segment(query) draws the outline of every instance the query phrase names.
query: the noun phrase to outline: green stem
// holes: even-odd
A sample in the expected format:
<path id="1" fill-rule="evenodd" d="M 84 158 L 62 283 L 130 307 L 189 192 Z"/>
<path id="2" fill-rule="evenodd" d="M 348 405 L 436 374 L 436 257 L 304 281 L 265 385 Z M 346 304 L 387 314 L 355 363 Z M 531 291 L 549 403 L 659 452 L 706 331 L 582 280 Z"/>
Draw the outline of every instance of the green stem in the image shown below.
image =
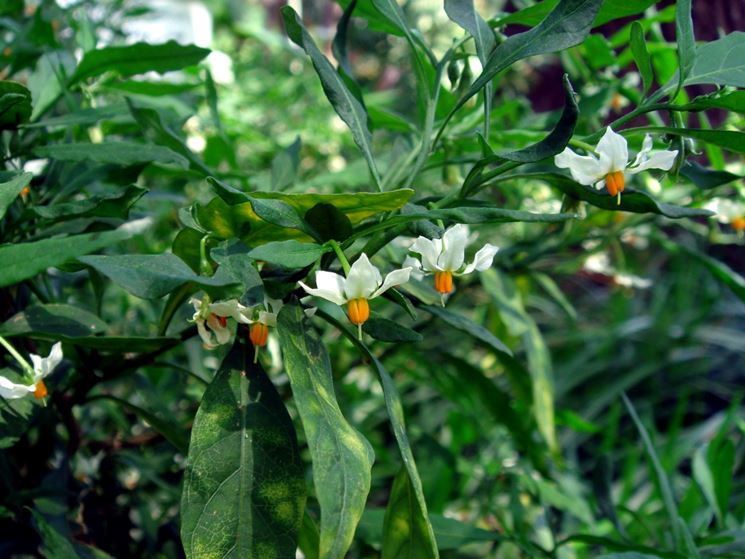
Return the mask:
<path id="1" fill-rule="evenodd" d="M 209 235 L 205 235 L 200 241 L 200 274 L 207 276 L 212 276 L 213 270 L 208 258 L 206 245 L 209 239 Z"/>
<path id="2" fill-rule="evenodd" d="M 19 363 L 26 373 L 31 374 L 33 373 L 33 368 L 15 349 L 4 337 L 0 336 L 0 342 L 5 348 L 14 358 Z"/>
<path id="3" fill-rule="evenodd" d="M 332 248 L 336 254 L 339 261 L 343 269 L 346 277 L 348 276 L 350 271 L 350 265 L 340 246 L 334 239 L 329 240 L 327 244 L 332 247 Z"/>

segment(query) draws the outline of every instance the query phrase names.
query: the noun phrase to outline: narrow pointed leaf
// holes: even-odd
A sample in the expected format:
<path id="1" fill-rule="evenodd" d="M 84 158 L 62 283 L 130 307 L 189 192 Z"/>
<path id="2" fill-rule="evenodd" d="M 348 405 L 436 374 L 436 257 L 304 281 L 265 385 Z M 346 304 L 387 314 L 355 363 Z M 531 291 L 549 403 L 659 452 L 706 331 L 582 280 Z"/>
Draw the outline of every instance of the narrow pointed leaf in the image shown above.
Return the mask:
<path id="1" fill-rule="evenodd" d="M 125 166 L 153 163 L 171 164 L 183 168 L 188 168 L 188 161 L 182 156 L 166 147 L 132 142 L 125 142 L 109 141 L 101 144 L 89 143 L 79 143 L 53 144 L 39 147 L 34 150 L 35 155 L 61 161 L 92 161 L 98 163 L 113 164 Z"/>
<path id="2" fill-rule="evenodd" d="M 654 78 L 654 74 L 650 56 L 649 54 L 644 36 L 644 31 L 640 23 L 636 21 L 631 24 L 629 45 L 636 65 L 642 78 L 643 88 L 643 95 L 645 95 L 652 85 Z"/>
<path id="3" fill-rule="evenodd" d="M 367 115 L 364 108 L 351 92 L 340 75 L 318 48 L 297 14 L 291 7 L 286 6 L 281 10 L 284 20 L 287 34 L 293 42 L 303 49 L 310 58 L 319 77 L 325 94 L 339 116 L 349 127 L 355 142 L 362 152 L 376 183 L 380 185 L 380 177 L 372 151 L 372 137 L 367 125 Z"/>
<path id="4" fill-rule="evenodd" d="M 353 540 L 356 527 L 364 510 L 371 481 L 371 471 L 374 455 L 371 445 L 343 416 L 335 397 L 329 357 L 317 333 L 305 322 L 302 309 L 296 305 L 285 305 L 278 316 L 278 330 L 286 368 L 295 401 L 305 432 L 313 464 L 313 479 L 321 511 L 320 528 L 320 557 L 327 559 L 343 559 Z"/>
<path id="5" fill-rule="evenodd" d="M 181 535 L 187 559 L 270 557 L 294 559 L 305 503 L 305 480 L 293 425 L 280 396 L 260 366 L 250 362 L 248 349 L 236 343 L 205 393 L 194 421 L 181 502 Z"/>
<path id="6" fill-rule="evenodd" d="M 8 208 L 13 202 L 24 188 L 30 183 L 33 177 L 32 173 L 22 173 L 7 182 L 0 183 L 0 221 L 5 215 Z"/>
<path id="7" fill-rule="evenodd" d="M 676 0 L 676 37 L 679 67 L 678 75 L 679 77 L 679 89 L 683 85 L 687 77 L 690 73 L 693 67 L 696 56 L 696 49 L 691 12 L 691 0 Z"/>

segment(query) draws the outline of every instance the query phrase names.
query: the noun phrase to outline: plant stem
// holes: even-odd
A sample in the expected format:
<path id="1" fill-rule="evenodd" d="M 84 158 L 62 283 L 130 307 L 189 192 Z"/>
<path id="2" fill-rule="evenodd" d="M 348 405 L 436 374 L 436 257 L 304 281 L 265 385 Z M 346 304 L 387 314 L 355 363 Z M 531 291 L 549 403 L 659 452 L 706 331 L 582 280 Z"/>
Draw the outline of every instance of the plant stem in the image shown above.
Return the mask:
<path id="1" fill-rule="evenodd" d="M 14 358 L 22 367 L 26 373 L 31 374 L 33 373 L 33 368 L 15 349 L 4 337 L 0 336 L 0 342 L 5 348 Z"/>
<path id="2" fill-rule="evenodd" d="M 328 241 L 328 243 L 332 248 L 336 254 L 339 261 L 343 269 L 346 276 L 348 276 L 350 271 L 350 265 L 340 246 L 334 239 Z"/>

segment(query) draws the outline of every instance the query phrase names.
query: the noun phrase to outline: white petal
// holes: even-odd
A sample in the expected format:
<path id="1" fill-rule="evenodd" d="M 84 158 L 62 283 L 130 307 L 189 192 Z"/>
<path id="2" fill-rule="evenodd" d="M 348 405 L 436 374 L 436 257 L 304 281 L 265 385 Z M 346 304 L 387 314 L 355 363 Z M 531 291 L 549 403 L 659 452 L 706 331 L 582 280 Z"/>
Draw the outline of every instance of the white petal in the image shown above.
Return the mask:
<path id="1" fill-rule="evenodd" d="M 598 143 L 596 150 L 601 157 L 601 162 L 604 154 L 611 166 L 610 171 L 621 171 L 626 168 L 628 161 L 628 148 L 626 139 L 621 135 L 616 133 L 608 126 L 606 132 Z"/>
<path id="2" fill-rule="evenodd" d="M 250 309 L 243 305 L 236 299 L 230 299 L 232 300 L 218 301 L 209 305 L 209 311 L 220 317 L 231 317 L 240 323 L 249 323 L 248 317 L 250 314 Z"/>
<path id="3" fill-rule="evenodd" d="M 204 344 L 208 349 L 212 349 L 216 347 L 214 343 L 212 334 L 206 328 L 204 320 L 197 320 L 196 323 L 199 334 Z"/>
<path id="4" fill-rule="evenodd" d="M 306 317 L 310 318 L 314 316 L 319 308 L 312 306 L 314 307 L 309 307 L 304 309 L 304 313 Z"/>
<path id="5" fill-rule="evenodd" d="M 420 254 L 422 267 L 425 270 L 429 272 L 434 272 L 438 271 L 437 267 L 437 263 L 442 247 L 442 243 L 441 239 L 431 240 L 421 236 L 416 239 L 409 249 L 412 252 Z"/>
<path id="6" fill-rule="evenodd" d="M 16 399 L 21 398 L 35 391 L 35 385 L 31 385 L 17 384 L 4 377 L 0 377 L 0 397 L 7 399 Z"/>
<path id="7" fill-rule="evenodd" d="M 651 150 L 653 146 L 653 142 L 651 134 L 646 134 L 644 138 L 642 148 L 637 155 L 634 161 L 629 167 L 635 167 L 647 159 L 648 154 Z"/>
<path id="8" fill-rule="evenodd" d="M 474 271 L 483 271 L 491 267 L 494 257 L 500 248 L 487 243 L 477 252 L 474 258 L 474 261 L 467 266 L 460 275 L 468 274 Z"/>
<path id="9" fill-rule="evenodd" d="M 214 333 L 218 344 L 223 345 L 230 341 L 231 334 L 230 330 L 227 326 L 223 326 L 215 315 L 211 315 L 207 320 L 207 324 Z"/>
<path id="10" fill-rule="evenodd" d="M 651 153 L 647 158 L 635 167 L 630 167 L 625 171 L 630 174 L 635 174 L 647 169 L 654 169 L 669 170 L 673 165 L 678 152 L 677 150 L 664 150 Z"/>
<path id="11" fill-rule="evenodd" d="M 276 327 L 277 321 L 277 316 L 275 313 L 264 311 L 259 312 L 258 322 L 266 325 L 272 327 Z"/>
<path id="12" fill-rule="evenodd" d="M 565 148 L 563 152 L 555 156 L 554 162 L 557 167 L 569 169 L 572 178 L 577 182 L 584 185 L 592 185 L 600 179 L 605 176 L 604 168 L 596 158 L 592 156 L 580 156 L 569 148 Z"/>
<path id="13" fill-rule="evenodd" d="M 389 273 L 385 278 L 382 285 L 372 294 L 370 298 L 374 298 L 381 295 L 390 288 L 400 285 L 409 281 L 410 275 L 412 268 L 407 267 L 399 270 L 395 270 Z"/>
<path id="14" fill-rule="evenodd" d="M 44 366 L 44 358 L 38 355 L 34 354 L 30 354 L 29 357 L 31 361 L 33 367 L 34 375 L 34 380 L 37 380 L 37 375 L 43 370 Z"/>
<path id="15" fill-rule="evenodd" d="M 277 315 L 280 311 L 284 305 L 282 300 L 265 297 L 265 303 L 264 301 L 265 309 L 270 310 L 273 314 Z"/>
<path id="16" fill-rule="evenodd" d="M 56 342 L 52 347 L 49 356 L 46 358 L 42 359 L 42 367 L 40 373 L 38 377 L 35 370 L 34 381 L 36 382 L 52 373 L 62 360 L 63 356 L 61 342 Z"/>
<path id="17" fill-rule="evenodd" d="M 343 305 L 346 301 L 344 294 L 344 289 L 345 279 L 341 276 L 332 272 L 322 271 L 317 271 L 315 276 L 317 288 L 311 288 L 302 282 L 298 282 L 301 286 L 308 294 L 320 297 L 330 301 L 338 305 Z"/>
<path id="18" fill-rule="evenodd" d="M 420 281 L 425 275 L 423 271 L 421 266 L 421 262 L 417 259 L 410 256 L 407 256 L 404 261 L 402 267 L 404 268 L 408 267 L 412 269 L 411 276 Z"/>
<path id="19" fill-rule="evenodd" d="M 344 285 L 344 290 L 347 300 L 359 298 L 369 299 L 378 286 L 382 284 L 382 278 L 378 269 L 370 263 L 368 257 L 363 253 L 352 265 Z"/>
<path id="20" fill-rule="evenodd" d="M 442 238 L 442 251 L 437 262 L 439 269 L 449 271 L 456 271 L 462 266 L 465 256 L 465 249 L 469 234 L 467 226 L 460 224 L 456 224 L 448 229 L 444 234 Z"/>

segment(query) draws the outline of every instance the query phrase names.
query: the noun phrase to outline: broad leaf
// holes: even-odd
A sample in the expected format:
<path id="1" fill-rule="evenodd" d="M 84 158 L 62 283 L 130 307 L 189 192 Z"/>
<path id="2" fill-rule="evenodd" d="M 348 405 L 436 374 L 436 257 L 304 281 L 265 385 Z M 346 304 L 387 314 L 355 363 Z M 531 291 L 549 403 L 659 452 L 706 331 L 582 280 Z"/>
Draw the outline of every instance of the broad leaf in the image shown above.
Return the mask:
<path id="1" fill-rule="evenodd" d="M 704 84 L 730 85 L 736 87 L 745 87 L 745 59 L 741 54 L 745 44 L 745 32 L 736 31 L 714 41 L 703 43 L 697 50 L 694 64 L 685 81 L 685 85 Z"/>
<path id="2" fill-rule="evenodd" d="M 0 325 L 0 335 L 8 337 L 25 335 L 48 336 L 55 340 L 57 336 L 74 337 L 92 336 L 105 333 L 107 326 L 102 320 L 92 313 L 74 306 L 63 304 L 48 304 L 31 306 L 16 314 Z"/>
<path id="3" fill-rule="evenodd" d="M 151 255 L 105 255 L 85 256 L 78 259 L 82 263 L 92 267 L 131 293 L 141 298 L 154 299 L 162 297 L 189 281 L 204 286 L 224 286 L 237 282 L 232 278 L 199 276 L 193 272 L 191 268 L 173 253 L 162 253 Z"/>
<path id="4" fill-rule="evenodd" d="M 660 0 L 626 0 L 622 2 L 613 0 L 603 2 L 592 27 L 598 27 L 610 21 L 630 16 L 644 11 Z M 500 26 L 508 24 L 519 24 L 531 26 L 535 26 L 558 4 L 560 0 L 545 0 L 529 7 L 508 15 L 496 21 L 495 25 Z"/>
<path id="5" fill-rule="evenodd" d="M 294 398 L 305 432 L 313 464 L 313 479 L 321 512 L 320 531 L 320 556 L 327 559 L 343 559 L 352 542 L 357 524 L 363 512 L 371 481 L 371 471 L 374 455 L 371 445 L 343 416 L 335 397 L 329 357 L 317 333 L 303 319 L 303 312 L 298 305 L 287 305 L 279 312 L 278 329 L 286 369 L 292 388 Z"/>
<path id="6" fill-rule="evenodd" d="M 5 215 L 8 208 L 13 202 L 24 188 L 30 183 L 34 174 L 25 172 L 18 175 L 12 179 L 6 182 L 0 183 L 0 221 Z"/>
<path id="7" fill-rule="evenodd" d="M 636 65 L 642 78 L 643 88 L 643 97 L 648 92 L 654 81 L 654 72 L 644 36 L 644 31 L 640 23 L 636 21 L 631 24 L 629 45 Z"/>
<path id="8" fill-rule="evenodd" d="M 55 267 L 75 258 L 101 249 L 131 237 L 133 233 L 130 227 L 124 226 L 116 230 L 104 232 L 75 235 L 64 237 L 58 237 L 32 242 L 0 245 L 0 261 L 4 264 L 0 270 L 0 287 L 14 284 L 34 276 L 50 267 Z"/>
<path id="9" fill-rule="evenodd" d="M 691 12 L 691 6 L 692 0 L 676 0 L 676 38 L 679 67 L 678 71 L 679 81 L 678 88 L 682 87 L 691 71 L 693 67 L 696 56 L 696 49 Z"/>
<path id="10" fill-rule="evenodd" d="M 34 151 L 35 155 L 63 161 L 75 162 L 88 160 L 99 163 L 107 163 L 125 166 L 153 163 L 171 164 L 184 168 L 188 168 L 188 161 L 182 156 L 165 147 L 161 146 L 128 142 L 118 142 L 110 141 L 102 144 L 86 143 L 77 143 L 55 144 L 37 147 Z"/>
<path id="11" fill-rule="evenodd" d="M 312 264 L 318 260 L 321 256 L 332 249 L 328 247 L 311 243 L 303 243 L 293 240 L 272 242 L 262 245 L 250 251 L 247 255 L 252 259 L 287 268 L 302 268 Z"/>
<path id="12" fill-rule="evenodd" d="M 660 127 L 653 127 L 648 127 L 628 129 L 623 132 L 628 134 L 639 133 L 666 134 L 686 137 L 702 141 L 728 150 L 736 153 L 745 154 L 745 132 L 730 130 L 719 130 L 699 129 Z"/>
<path id="13" fill-rule="evenodd" d="M 22 84 L 12 81 L 0 81 L 0 130 L 7 129 L 14 129 L 29 120 L 32 111 L 31 94 L 27 88 Z"/>
<path id="14" fill-rule="evenodd" d="M 304 220 L 308 223 L 319 236 L 319 240 L 325 242 L 331 240 L 343 241 L 351 235 L 353 231 L 351 220 L 345 214 L 339 210 L 332 204 L 323 202 L 317 204 L 307 211 L 304 216 Z"/>
<path id="15" fill-rule="evenodd" d="M 708 169 L 693 161 L 688 161 L 680 168 L 680 174 L 692 182 L 698 187 L 704 189 L 712 189 L 744 178 L 739 175 L 725 171 L 713 169 Z"/>
<path id="16" fill-rule="evenodd" d="M 130 209 L 148 190 L 131 184 L 124 192 L 99 195 L 94 195 L 84 199 L 71 202 L 60 203 L 49 206 L 34 206 L 32 211 L 41 217 L 58 221 L 83 217 L 103 217 L 124 219 L 128 217 Z"/>
<path id="17" fill-rule="evenodd" d="M 278 393 L 262 368 L 250 362 L 248 349 L 237 341 L 204 395 L 193 425 L 181 502 L 181 536 L 187 558 L 218 557 L 275 557 L 279 559 L 294 559 L 306 498 L 303 468 L 292 421 Z"/>
<path id="18" fill-rule="evenodd" d="M 395 321 L 382 317 L 372 317 L 364 323 L 363 328 L 364 332 L 379 341 L 395 343 L 410 342 L 417 342 L 422 340 L 421 334 Z"/>
<path id="19" fill-rule="evenodd" d="M 291 40 L 305 51 L 311 59 L 313 65 L 320 79 L 324 92 L 338 115 L 349 127 L 355 142 L 362 152 L 368 165 L 376 184 L 380 185 L 380 177 L 372 151 L 372 137 L 367 124 L 367 115 L 364 108 L 348 88 L 342 78 L 323 54 L 318 48 L 297 14 L 290 6 L 284 6 L 281 11 L 285 24 L 286 31 Z"/>
<path id="20" fill-rule="evenodd" d="M 200 48 L 194 45 L 181 45 L 174 41 L 169 41 L 162 44 L 150 44 L 142 42 L 125 46 L 112 46 L 94 50 L 85 53 L 70 81 L 70 86 L 89 78 L 99 76 L 105 72 L 112 71 L 123 77 L 154 71 L 161 74 L 197 64 L 210 53 L 209 49 Z"/>

